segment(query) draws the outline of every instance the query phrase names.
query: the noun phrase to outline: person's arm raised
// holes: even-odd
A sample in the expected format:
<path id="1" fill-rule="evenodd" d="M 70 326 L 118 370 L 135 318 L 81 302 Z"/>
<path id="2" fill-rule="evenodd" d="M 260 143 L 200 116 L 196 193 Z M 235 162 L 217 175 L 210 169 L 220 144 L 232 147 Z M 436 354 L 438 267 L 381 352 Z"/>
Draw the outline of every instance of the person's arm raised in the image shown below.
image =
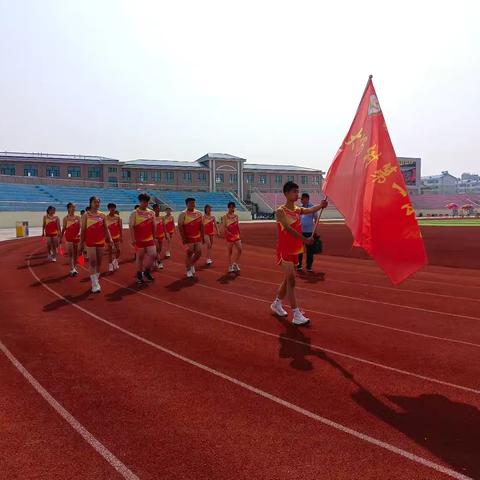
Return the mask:
<path id="1" fill-rule="evenodd" d="M 302 214 L 308 214 L 315 213 L 322 209 L 326 208 L 328 206 L 328 202 L 326 200 L 322 200 L 321 203 L 315 206 L 308 208 L 303 208 L 302 206 Z"/>

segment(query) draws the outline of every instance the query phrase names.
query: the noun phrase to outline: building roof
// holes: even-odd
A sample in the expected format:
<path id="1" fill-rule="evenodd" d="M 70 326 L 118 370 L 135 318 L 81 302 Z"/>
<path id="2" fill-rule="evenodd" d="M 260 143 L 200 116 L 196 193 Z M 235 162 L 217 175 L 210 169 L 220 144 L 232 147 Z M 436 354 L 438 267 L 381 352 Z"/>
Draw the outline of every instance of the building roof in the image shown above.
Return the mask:
<path id="1" fill-rule="evenodd" d="M 163 167 L 180 168 L 192 168 L 196 169 L 199 168 L 206 169 L 206 167 L 197 161 L 187 161 L 165 160 L 158 160 L 140 159 L 122 162 L 122 164 L 129 167 L 155 167 L 159 168 Z"/>
<path id="2" fill-rule="evenodd" d="M 203 161 L 209 159 L 214 159 L 233 160 L 238 160 L 247 161 L 243 158 L 232 155 L 223 153 L 207 153 L 198 159 L 197 161 Z"/>
<path id="3" fill-rule="evenodd" d="M 53 154 L 38 152 L 10 152 L 6 151 L 4 152 L 0 152 L 0 159 L 10 159 L 14 160 L 22 159 L 26 159 L 30 162 L 57 162 L 80 163 L 118 163 L 118 160 L 106 157 L 98 156 L 67 154 Z"/>
<path id="4" fill-rule="evenodd" d="M 244 171 L 252 170 L 253 171 L 261 170 L 276 171 L 299 171 L 309 173 L 317 172 L 322 173 L 321 169 L 315 169 L 290 165 L 282 165 L 260 164 L 252 164 L 246 163 L 244 166 Z"/>

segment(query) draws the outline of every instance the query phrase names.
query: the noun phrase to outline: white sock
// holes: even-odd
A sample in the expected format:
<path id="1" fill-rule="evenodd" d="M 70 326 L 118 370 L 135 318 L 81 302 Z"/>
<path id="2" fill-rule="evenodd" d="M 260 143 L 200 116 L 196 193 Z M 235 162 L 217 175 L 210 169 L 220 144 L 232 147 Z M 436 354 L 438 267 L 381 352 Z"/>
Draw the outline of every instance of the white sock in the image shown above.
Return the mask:
<path id="1" fill-rule="evenodd" d="M 301 314 L 301 313 L 298 307 L 293 309 L 292 310 L 292 311 L 294 315 L 297 314 Z"/>
<path id="2" fill-rule="evenodd" d="M 282 300 L 278 297 L 276 297 L 274 301 L 275 304 L 280 304 L 280 305 L 282 304 Z"/>
<path id="3" fill-rule="evenodd" d="M 92 285 L 95 285 L 96 283 L 96 276 L 94 275 L 92 275 L 90 276 Z"/>

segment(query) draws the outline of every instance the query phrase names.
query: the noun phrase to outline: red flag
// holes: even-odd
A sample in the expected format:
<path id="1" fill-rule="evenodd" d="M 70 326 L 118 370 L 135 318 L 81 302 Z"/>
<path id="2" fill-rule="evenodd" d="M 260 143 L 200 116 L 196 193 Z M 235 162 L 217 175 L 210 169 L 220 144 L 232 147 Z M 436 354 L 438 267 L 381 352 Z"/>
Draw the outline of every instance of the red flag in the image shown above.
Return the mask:
<path id="1" fill-rule="evenodd" d="M 384 119 L 372 81 L 370 77 L 351 127 L 345 139 L 337 153 L 327 175 L 323 190 L 342 214 L 353 235 L 354 245 L 364 248 L 369 255 L 373 257 L 394 284 L 398 284 L 425 265 L 427 261 L 423 240 L 409 196 Z"/>

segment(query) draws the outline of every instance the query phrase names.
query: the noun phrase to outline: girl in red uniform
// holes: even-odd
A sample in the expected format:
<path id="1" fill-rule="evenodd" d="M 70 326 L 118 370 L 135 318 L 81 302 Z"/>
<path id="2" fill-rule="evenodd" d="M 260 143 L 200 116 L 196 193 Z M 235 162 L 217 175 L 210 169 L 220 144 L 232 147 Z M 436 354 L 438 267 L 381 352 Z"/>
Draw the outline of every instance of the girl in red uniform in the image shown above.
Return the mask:
<path id="1" fill-rule="evenodd" d="M 240 272 L 240 268 L 238 263 L 242 252 L 242 245 L 240 237 L 239 222 L 238 215 L 235 214 L 235 203 L 232 201 L 228 203 L 228 212 L 224 215 L 222 223 L 224 235 L 227 245 L 229 265 L 228 273 Z"/>
<path id="2" fill-rule="evenodd" d="M 310 245 L 314 242 L 312 237 L 304 237 L 302 234 L 301 221 L 300 217 L 304 214 L 314 213 L 328 205 L 325 200 L 320 204 L 310 208 L 301 208 L 295 205 L 299 196 L 298 194 L 299 186 L 293 182 L 289 181 L 283 186 L 283 192 L 286 198 L 286 203 L 277 209 L 276 214 L 278 234 L 277 255 L 277 262 L 281 267 L 284 275 L 284 279 L 279 288 L 277 297 L 271 305 L 271 309 L 276 315 L 283 316 L 288 316 L 282 305 L 282 300 L 287 296 L 293 312 L 293 325 L 307 325 L 309 321 L 298 308 L 295 293 L 295 267 L 298 263 L 298 255 L 304 251 L 304 244 Z"/>
<path id="3" fill-rule="evenodd" d="M 165 230 L 164 217 L 160 216 L 160 206 L 157 204 L 153 204 L 152 208 L 155 213 L 155 219 L 154 217 L 155 227 L 155 240 L 157 253 L 156 262 L 156 266 L 159 270 L 164 268 L 162 261 L 162 252 L 163 242 L 165 238 Z"/>
<path id="4" fill-rule="evenodd" d="M 106 216 L 106 222 L 113 242 L 108 244 L 109 266 L 109 272 L 119 269 L 119 265 L 118 260 L 120 256 L 120 245 L 123 241 L 123 226 L 122 221 L 116 209 L 116 203 L 109 203 L 107 206 L 109 212 Z M 112 247 L 116 247 L 114 252 Z"/>
<path id="5" fill-rule="evenodd" d="M 61 232 L 60 221 L 56 214 L 56 210 L 54 206 L 49 206 L 46 211 L 46 216 L 45 214 L 43 218 L 42 231 L 42 236 L 45 236 L 47 240 L 46 244 L 47 246 L 48 260 L 54 262 L 56 261 L 58 245 L 59 245 L 59 240 L 61 240 Z"/>
<path id="6" fill-rule="evenodd" d="M 138 284 L 143 284 L 146 280 L 150 282 L 154 280 L 151 274 L 151 269 L 156 257 L 155 234 L 154 212 L 147 207 L 150 200 L 150 196 L 144 192 L 138 196 L 139 204 L 138 208 L 134 210 L 130 216 L 129 222 L 130 234 L 132 244 L 136 250 L 136 260 L 137 272 L 136 276 Z"/>
<path id="7" fill-rule="evenodd" d="M 166 248 L 165 257 L 170 259 L 171 255 L 171 244 L 173 236 L 175 232 L 175 227 L 174 218 L 172 214 L 172 210 L 169 206 L 165 208 L 166 215 L 164 216 L 165 236 L 166 244 Z"/>
<path id="8" fill-rule="evenodd" d="M 63 219 L 63 226 L 61 236 L 65 236 L 66 250 L 69 257 L 70 267 L 70 276 L 74 276 L 78 275 L 78 271 L 76 269 L 76 265 L 78 254 L 78 247 L 80 240 L 80 235 L 81 217 L 75 214 L 76 205 L 71 202 L 67 204 L 67 214 Z"/>
<path id="9" fill-rule="evenodd" d="M 219 234 L 216 222 L 215 216 L 211 216 L 211 206 L 207 204 L 204 208 L 203 222 L 205 243 L 207 248 L 207 257 L 206 264 L 211 266 L 212 262 L 211 254 L 213 245 L 214 234 Z"/>
<path id="10" fill-rule="evenodd" d="M 92 285 L 91 293 L 97 293 L 101 291 L 99 280 L 101 265 L 106 241 L 111 244 L 113 243 L 106 221 L 106 215 L 99 211 L 100 201 L 98 197 L 92 196 L 89 203 L 90 203 L 88 211 L 84 214 L 81 220 L 81 227 L 79 251 L 83 251 L 85 245 L 88 256 L 88 260 L 90 276 Z M 115 249 L 114 244 L 111 248 Z"/>

